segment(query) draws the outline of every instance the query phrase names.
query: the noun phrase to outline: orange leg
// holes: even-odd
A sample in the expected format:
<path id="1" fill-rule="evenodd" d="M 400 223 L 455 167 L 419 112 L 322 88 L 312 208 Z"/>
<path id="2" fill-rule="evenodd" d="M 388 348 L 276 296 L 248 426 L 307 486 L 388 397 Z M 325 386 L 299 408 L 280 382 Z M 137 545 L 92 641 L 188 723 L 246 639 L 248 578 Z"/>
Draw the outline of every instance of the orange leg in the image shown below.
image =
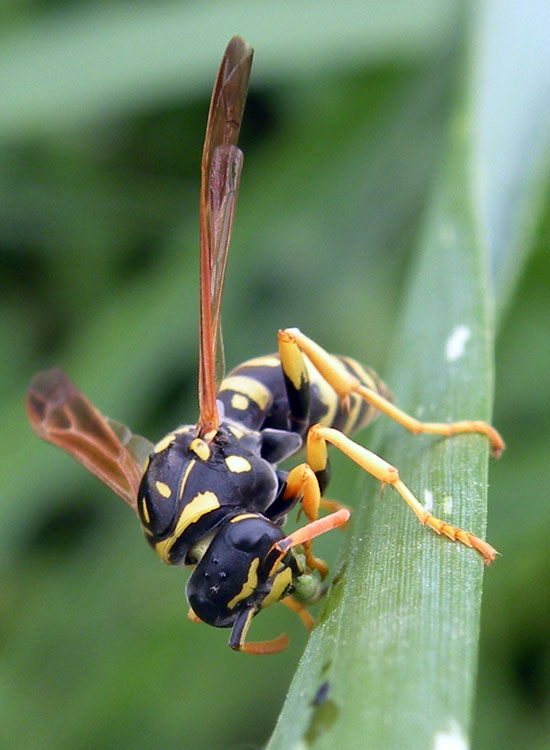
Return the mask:
<path id="1" fill-rule="evenodd" d="M 332 513 L 342 509 L 349 510 L 348 506 L 347 506 L 339 501 L 322 497 L 320 500 L 320 507 L 327 511 Z"/>
<path id="2" fill-rule="evenodd" d="M 306 628 L 311 631 L 315 623 L 314 619 L 304 606 L 302 605 L 290 596 L 288 596 L 280 600 L 280 603 L 284 605 L 289 609 L 296 613 Z"/>
<path id="3" fill-rule="evenodd" d="M 388 483 L 395 489 L 417 517 L 421 524 L 426 525 L 439 534 L 443 534 L 453 541 L 457 541 L 468 547 L 476 549 L 483 557 L 485 564 L 492 562 L 497 554 L 496 550 L 486 542 L 472 534 L 447 523 L 435 517 L 426 510 L 399 477 L 398 470 L 380 457 L 356 443 L 337 430 L 319 425 L 315 425 L 308 431 L 307 446 L 307 456 L 310 463 L 322 458 L 327 449 L 327 443 L 332 444 L 362 468 L 381 482 L 383 486 Z"/>
<path id="4" fill-rule="evenodd" d="M 315 521 L 318 517 L 321 498 L 319 483 L 311 466 L 306 462 L 293 468 L 287 476 L 283 499 L 300 499 L 301 507 L 309 521 Z M 312 570 L 317 570 L 324 579 L 328 572 L 328 567 L 324 561 L 314 556 L 311 549 L 311 540 L 303 542 L 304 552 L 307 566 Z"/>
<path id="5" fill-rule="evenodd" d="M 204 622 L 199 618 L 191 607 L 189 607 L 187 614 L 187 619 L 191 622 L 196 624 L 200 624 Z"/>

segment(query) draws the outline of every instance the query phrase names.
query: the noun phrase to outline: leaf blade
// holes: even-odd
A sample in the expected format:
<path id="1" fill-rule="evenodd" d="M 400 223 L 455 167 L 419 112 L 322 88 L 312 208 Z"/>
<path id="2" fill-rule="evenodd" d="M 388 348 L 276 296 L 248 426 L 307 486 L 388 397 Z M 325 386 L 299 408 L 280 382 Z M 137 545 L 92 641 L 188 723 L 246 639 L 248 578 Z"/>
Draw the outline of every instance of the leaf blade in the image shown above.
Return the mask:
<path id="1" fill-rule="evenodd" d="M 386 497 L 382 505 L 371 490 L 361 501 L 345 569 L 326 606 L 325 613 L 305 653 L 269 747 L 273 749 L 301 741 L 314 748 L 371 746 L 381 748 L 434 746 L 439 738 L 451 738 L 467 746 L 475 681 L 482 578 L 481 565 L 471 554 L 442 540 L 425 538 L 427 533 Z M 532 196 L 548 176 L 547 161 L 536 164 L 534 155 L 541 153 L 541 137 L 528 143 L 531 156 L 518 172 L 517 160 L 503 159 L 499 168 L 489 172 L 482 196 L 479 191 L 480 148 L 485 161 L 490 156 L 486 128 L 497 125 L 495 112 L 487 108 L 487 79 L 473 66 L 464 95 L 455 110 L 447 152 L 433 195 L 405 301 L 389 381 L 401 406 L 424 419 L 489 418 L 493 379 L 493 292 L 499 295 L 499 314 L 503 310 L 530 247 L 539 206 Z M 432 512 L 483 537 L 486 517 L 487 452 L 477 438 L 464 437 L 436 442 L 404 436 L 397 427 L 378 426 L 374 447 L 399 468 L 402 477 L 423 500 L 437 503 Z M 528 138 L 540 108 L 535 107 L 514 133 L 507 134 L 510 143 L 520 144 Z M 319 686 L 329 681 L 329 710 L 310 704 Z M 449 343 L 457 332 L 465 333 L 459 358 L 449 350 Z M 530 96 L 537 97 L 542 65 L 531 71 Z M 515 191 L 496 189 L 503 176 L 515 186 Z M 486 17 L 480 33 L 496 35 Z M 509 112 L 526 105 L 509 100 Z M 476 57 L 477 65 L 488 64 L 483 55 Z M 503 245 L 497 240 L 505 234 L 508 241 Z M 500 39 L 500 53 L 507 43 Z"/>
<path id="2" fill-rule="evenodd" d="M 453 732 L 465 738 L 468 734 L 476 656 L 475 647 L 464 650 L 464 633 L 470 645 L 475 644 L 478 635 L 482 564 L 473 552 L 437 537 L 419 526 L 389 491 L 380 503 L 377 488 L 372 486 L 358 511 L 341 593 L 329 598 L 326 617 L 313 635 L 298 678 L 286 705 L 291 706 L 297 694 L 312 693 L 315 680 L 328 679 L 338 719 L 313 742 L 315 747 L 328 747 L 338 739 L 343 747 L 353 747 L 359 741 L 376 748 L 431 746 L 437 733 Z M 492 378 L 487 283 L 472 207 L 467 204 L 469 174 L 463 121 L 456 119 L 448 160 L 436 187 L 404 309 L 390 382 L 402 405 L 411 412 L 421 405 L 423 418 L 452 420 L 471 415 L 487 419 Z M 378 450 L 398 467 L 402 478 L 422 500 L 433 499 L 433 513 L 483 537 L 488 450 L 481 437 L 463 436 L 449 440 L 411 437 L 395 425 L 379 425 L 378 433 L 385 432 Z M 469 332 L 463 355 L 449 363 L 445 347 L 458 322 Z M 291 740 L 284 728 L 301 723 L 296 714 L 279 723 L 271 747 L 282 747 Z M 463 670 L 470 678 L 456 682 L 447 678 Z M 477 389 L 464 390 L 464 382 L 483 384 Z M 312 681 L 312 662 L 319 670 Z"/>

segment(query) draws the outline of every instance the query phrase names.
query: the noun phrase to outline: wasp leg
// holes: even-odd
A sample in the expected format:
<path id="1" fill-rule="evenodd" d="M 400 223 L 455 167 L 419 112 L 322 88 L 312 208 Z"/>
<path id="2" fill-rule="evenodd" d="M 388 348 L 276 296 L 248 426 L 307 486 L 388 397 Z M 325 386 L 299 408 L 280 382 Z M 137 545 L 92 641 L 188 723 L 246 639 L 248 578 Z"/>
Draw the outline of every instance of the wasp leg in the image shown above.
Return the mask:
<path id="1" fill-rule="evenodd" d="M 439 534 L 443 534 L 453 541 L 457 541 L 468 547 L 476 549 L 482 556 L 486 565 L 492 562 L 497 554 L 496 550 L 486 542 L 472 534 L 452 525 L 446 523 L 430 514 L 421 504 L 399 477 L 398 470 L 380 457 L 351 440 L 337 430 L 319 425 L 314 425 L 308 432 L 307 452 L 308 462 L 320 460 L 327 451 L 327 443 L 332 444 L 362 468 L 381 482 L 383 486 L 387 484 L 391 485 L 399 494 L 416 516 L 422 525 L 426 525 Z"/>
<path id="2" fill-rule="evenodd" d="M 349 510 L 348 506 L 335 499 L 330 499 L 322 497 L 320 500 L 320 507 L 329 512 L 335 512 L 342 509 Z"/>
<path id="3" fill-rule="evenodd" d="M 203 622 L 196 614 L 190 606 L 187 613 L 187 619 L 191 622 L 197 624 L 202 624 Z"/>
<path id="4" fill-rule="evenodd" d="M 379 411 L 389 417 L 408 430 L 415 434 L 425 433 L 446 436 L 468 433 L 478 433 L 486 436 L 490 443 L 493 457 L 498 458 L 505 447 L 502 438 L 494 428 L 485 422 L 477 420 L 465 420 L 452 423 L 422 422 L 404 412 L 374 390 L 362 384 L 342 366 L 340 362 L 297 329 L 293 328 L 279 331 L 279 338 L 284 348 L 294 345 L 307 356 L 344 403 L 349 399 L 350 394 L 355 393 Z"/>
<path id="5" fill-rule="evenodd" d="M 280 603 L 284 605 L 298 615 L 301 621 L 308 631 L 312 630 L 315 623 L 314 619 L 305 607 L 290 596 L 288 596 L 280 600 Z"/>
<path id="6" fill-rule="evenodd" d="M 317 520 L 321 499 L 321 492 L 318 479 L 312 467 L 307 463 L 302 463 L 291 470 L 286 479 L 286 484 L 281 498 L 292 505 L 297 497 L 301 503 L 301 508 L 310 522 Z M 311 549 L 311 541 L 309 540 L 303 543 L 306 563 L 311 570 L 317 570 L 324 579 L 328 572 L 328 567 L 324 561 L 314 556 Z"/>
<path id="7" fill-rule="evenodd" d="M 233 626 L 228 644 L 232 649 L 250 654 L 263 655 L 277 653 L 284 650 L 289 645 L 289 639 L 284 633 L 272 640 L 256 642 L 245 642 L 246 635 L 255 612 L 254 608 L 249 608 L 241 611 L 237 617 Z"/>
<path id="8" fill-rule="evenodd" d="M 292 338 L 284 336 L 279 331 L 278 340 L 278 348 L 290 413 L 290 425 L 291 429 L 303 436 L 309 424 L 310 408 L 310 384 L 305 362 L 299 347 Z"/>

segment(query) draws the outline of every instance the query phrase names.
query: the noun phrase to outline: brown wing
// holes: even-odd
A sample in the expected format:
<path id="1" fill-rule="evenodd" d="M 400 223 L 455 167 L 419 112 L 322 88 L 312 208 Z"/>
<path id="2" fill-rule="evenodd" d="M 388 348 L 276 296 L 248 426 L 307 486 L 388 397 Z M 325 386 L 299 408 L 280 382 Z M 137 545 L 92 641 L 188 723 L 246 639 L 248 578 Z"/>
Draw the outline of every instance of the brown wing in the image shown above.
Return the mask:
<path id="1" fill-rule="evenodd" d="M 142 474 L 141 463 L 152 447 L 144 438 L 134 435 L 125 427 L 104 417 L 78 390 L 59 369 L 55 368 L 34 375 L 26 394 L 26 408 L 31 425 L 39 437 L 63 449 L 103 482 L 136 511 L 137 494 Z"/>
<path id="2" fill-rule="evenodd" d="M 220 311 L 222 290 L 236 199 L 243 157 L 237 145 L 244 108 L 253 54 L 253 50 L 239 37 L 234 37 L 229 43 L 224 54 L 214 86 L 207 123 L 201 168 L 200 218 L 200 341 L 199 364 L 199 414 L 198 427 L 201 434 L 217 428 L 218 422 L 216 406 L 216 377 L 222 368 L 220 360 L 221 356 Z"/>

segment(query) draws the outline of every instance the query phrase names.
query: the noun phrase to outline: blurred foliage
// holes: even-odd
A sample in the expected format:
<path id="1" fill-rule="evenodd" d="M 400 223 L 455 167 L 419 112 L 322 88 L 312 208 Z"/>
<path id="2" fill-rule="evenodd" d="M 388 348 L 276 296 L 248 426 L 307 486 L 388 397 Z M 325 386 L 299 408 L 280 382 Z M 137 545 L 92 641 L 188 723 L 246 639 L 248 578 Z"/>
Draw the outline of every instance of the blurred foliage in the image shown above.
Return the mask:
<path id="1" fill-rule="evenodd" d="M 345 14 L 325 1 L 250 5 L 246 2 L 125 4 L 114 2 L 13 1 L 3 3 L 0 55 L 0 272 L 3 284 L 0 323 L 3 345 L 2 567 L 3 589 L 0 701 L 5 747 L 176 747 L 232 748 L 261 745 L 269 735 L 307 637 L 288 611 L 275 607 L 254 622 L 253 638 L 271 637 L 284 630 L 293 638 L 289 651 L 265 661 L 234 654 L 226 648 L 227 633 L 187 623 L 183 571 L 160 567 L 127 508 L 66 457 L 33 438 L 21 409 L 24 390 L 33 371 L 58 363 L 101 410 L 155 440 L 178 422 L 195 419 L 198 168 L 209 94 L 220 55 L 229 37 L 238 32 L 257 49 L 241 143 L 246 156 L 223 305 L 227 365 L 274 348 L 277 327 L 296 324 L 326 347 L 366 361 L 383 374 L 424 201 L 439 158 L 455 85 L 457 3 L 428 0 L 348 3 Z M 548 302 L 550 212 L 540 210 L 548 196 L 548 174 L 541 159 L 532 219 L 538 227 L 536 244 L 517 291 L 515 287 L 526 253 L 496 271 L 504 273 L 494 421 L 507 439 L 508 453 L 491 471 L 489 539 L 504 555 L 486 576 L 474 748 L 546 747 L 550 736 L 549 552 L 546 538 L 550 509 L 544 498 L 550 440 L 548 427 L 550 306 Z M 349 499 L 358 475 L 335 455 L 331 496 Z M 332 560 L 340 540 L 337 533 L 319 543 L 320 553 Z"/>

